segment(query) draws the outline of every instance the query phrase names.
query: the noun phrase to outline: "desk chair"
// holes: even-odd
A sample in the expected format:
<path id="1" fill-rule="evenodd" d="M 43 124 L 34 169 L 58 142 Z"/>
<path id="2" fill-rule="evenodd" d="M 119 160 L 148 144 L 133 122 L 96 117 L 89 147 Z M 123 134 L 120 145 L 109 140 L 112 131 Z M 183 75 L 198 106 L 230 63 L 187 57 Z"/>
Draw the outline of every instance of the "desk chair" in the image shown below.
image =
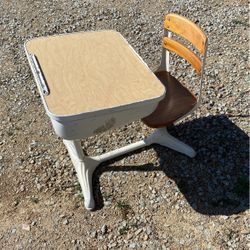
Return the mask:
<path id="1" fill-rule="evenodd" d="M 67 148 L 76 171 L 82 190 L 86 209 L 91 210 L 95 207 L 93 195 L 92 176 L 96 167 L 103 162 L 148 145 L 155 143 L 175 149 L 191 157 L 195 155 L 194 150 L 168 134 L 165 128 L 156 129 L 150 136 L 140 141 L 98 156 L 85 156 L 79 140 L 126 124 L 132 121 L 144 118 L 143 122 L 152 127 L 160 127 L 168 125 L 165 119 L 159 119 L 157 110 L 164 110 L 161 106 L 165 101 L 166 92 L 171 91 L 161 77 L 162 71 L 166 65 L 163 58 L 159 72 L 154 75 L 139 56 L 119 33 L 114 31 L 100 31 L 96 32 L 84 32 L 32 39 L 25 44 L 25 51 L 35 79 L 47 113 L 51 120 L 54 129 L 57 135 L 63 138 L 63 142 Z M 197 63 L 196 69 L 201 65 Z M 170 47 L 164 43 L 164 47 Z M 198 43 L 199 36 L 195 41 Z M 171 122 L 175 121 L 171 117 Z M 190 28 L 191 33 L 194 30 Z M 162 100 L 164 101 L 157 105 Z"/>
<path id="2" fill-rule="evenodd" d="M 201 102 L 201 98 L 203 83 L 203 77 L 208 41 L 207 37 L 201 29 L 195 24 L 186 18 L 176 14 L 169 14 L 165 17 L 164 26 L 164 33 L 162 55 L 161 63 L 155 73 L 158 79 L 162 82 L 166 89 L 166 94 L 163 100 L 160 101 L 155 111 L 141 120 L 148 126 L 154 128 L 158 128 L 155 133 L 158 135 L 158 143 L 163 146 L 165 146 L 189 156 L 189 157 L 193 157 L 197 154 L 192 148 L 179 141 L 168 133 L 167 127 L 177 122 L 185 117 L 195 110 Z M 190 63 L 200 77 L 200 88 L 198 100 L 192 92 L 183 85 L 174 77 L 170 73 L 170 52 L 173 52 L 181 57 Z M 176 35 L 180 36 L 192 44 L 199 53 L 203 56 L 202 60 L 192 51 L 181 43 L 171 38 L 171 31 Z"/>

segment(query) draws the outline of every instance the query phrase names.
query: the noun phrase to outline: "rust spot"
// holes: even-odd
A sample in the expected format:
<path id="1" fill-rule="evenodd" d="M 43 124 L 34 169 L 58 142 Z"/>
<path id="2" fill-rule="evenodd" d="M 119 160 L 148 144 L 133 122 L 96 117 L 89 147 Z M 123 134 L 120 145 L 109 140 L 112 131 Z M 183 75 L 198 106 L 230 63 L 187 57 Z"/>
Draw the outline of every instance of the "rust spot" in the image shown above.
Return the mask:
<path id="1" fill-rule="evenodd" d="M 112 118 L 108 120 L 103 125 L 99 127 L 95 130 L 94 131 L 93 133 L 96 134 L 104 132 L 110 129 L 114 126 L 116 122 L 115 118 Z"/>

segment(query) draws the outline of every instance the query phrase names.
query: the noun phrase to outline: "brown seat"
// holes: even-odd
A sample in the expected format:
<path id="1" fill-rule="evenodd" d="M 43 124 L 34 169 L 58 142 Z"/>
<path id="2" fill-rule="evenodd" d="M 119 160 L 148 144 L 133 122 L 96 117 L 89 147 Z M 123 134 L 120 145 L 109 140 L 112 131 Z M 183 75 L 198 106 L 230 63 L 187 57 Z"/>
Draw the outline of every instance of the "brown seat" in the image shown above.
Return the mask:
<path id="1" fill-rule="evenodd" d="M 197 103 L 197 99 L 192 93 L 167 71 L 162 71 L 154 73 L 163 84 L 166 88 L 166 95 L 164 99 L 160 101 L 156 109 L 153 113 L 146 117 L 141 120 L 148 126 L 153 128 L 157 128 L 167 126 L 172 124 L 178 119 L 187 113 L 192 110 Z"/>

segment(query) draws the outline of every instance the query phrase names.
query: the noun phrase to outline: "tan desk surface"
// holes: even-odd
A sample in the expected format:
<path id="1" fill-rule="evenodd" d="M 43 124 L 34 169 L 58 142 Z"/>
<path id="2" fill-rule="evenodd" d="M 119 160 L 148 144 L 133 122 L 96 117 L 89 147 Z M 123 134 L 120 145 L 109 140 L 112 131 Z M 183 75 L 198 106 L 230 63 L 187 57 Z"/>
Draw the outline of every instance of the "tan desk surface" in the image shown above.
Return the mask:
<path id="1" fill-rule="evenodd" d="M 50 90 L 50 94 L 44 98 L 50 112 L 56 115 L 71 115 L 119 106 L 125 105 L 159 97 L 163 95 L 165 90 L 163 86 L 154 75 L 140 59 L 122 36 L 118 32 L 112 31 L 100 31 L 96 32 L 85 32 L 46 37 L 36 38 L 29 41 L 25 45 L 28 53 L 35 54 L 38 60 Z"/>

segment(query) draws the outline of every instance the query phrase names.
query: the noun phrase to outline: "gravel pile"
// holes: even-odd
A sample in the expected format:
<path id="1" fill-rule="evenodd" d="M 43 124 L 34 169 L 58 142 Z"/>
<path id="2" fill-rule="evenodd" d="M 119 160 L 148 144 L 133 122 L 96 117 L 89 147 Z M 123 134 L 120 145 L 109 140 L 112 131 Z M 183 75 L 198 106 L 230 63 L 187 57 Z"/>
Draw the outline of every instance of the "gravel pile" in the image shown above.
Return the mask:
<path id="1" fill-rule="evenodd" d="M 20 1 L 0 1 L 0 4 L 0 189 L 0 249 L 183 249 L 249 249 L 250 245 L 249 215 L 248 120 L 249 72 L 248 60 L 249 26 L 247 1 L 232 0 L 222 1 L 113 1 Z M 200 25 L 209 36 L 209 46 L 205 78 L 205 86 L 203 104 L 196 113 L 170 129 L 171 133 L 194 147 L 198 154 L 196 158 L 192 159 L 160 146 L 149 147 L 104 164 L 96 170 L 94 180 L 97 211 L 90 213 L 83 208 L 83 199 L 72 164 L 62 142 L 54 133 L 49 119 L 45 113 L 24 53 L 23 45 L 26 40 L 33 37 L 71 32 L 104 29 L 114 29 L 120 32 L 142 57 L 152 70 L 157 67 L 161 54 L 160 48 L 164 15 L 171 12 L 182 14 Z M 138 121 L 121 128 L 83 141 L 83 146 L 90 155 L 100 154 L 138 140 L 152 131 Z M 190 77 L 195 79 L 190 67 L 178 59 L 172 67 L 179 70 L 175 74 L 188 84 Z"/>

